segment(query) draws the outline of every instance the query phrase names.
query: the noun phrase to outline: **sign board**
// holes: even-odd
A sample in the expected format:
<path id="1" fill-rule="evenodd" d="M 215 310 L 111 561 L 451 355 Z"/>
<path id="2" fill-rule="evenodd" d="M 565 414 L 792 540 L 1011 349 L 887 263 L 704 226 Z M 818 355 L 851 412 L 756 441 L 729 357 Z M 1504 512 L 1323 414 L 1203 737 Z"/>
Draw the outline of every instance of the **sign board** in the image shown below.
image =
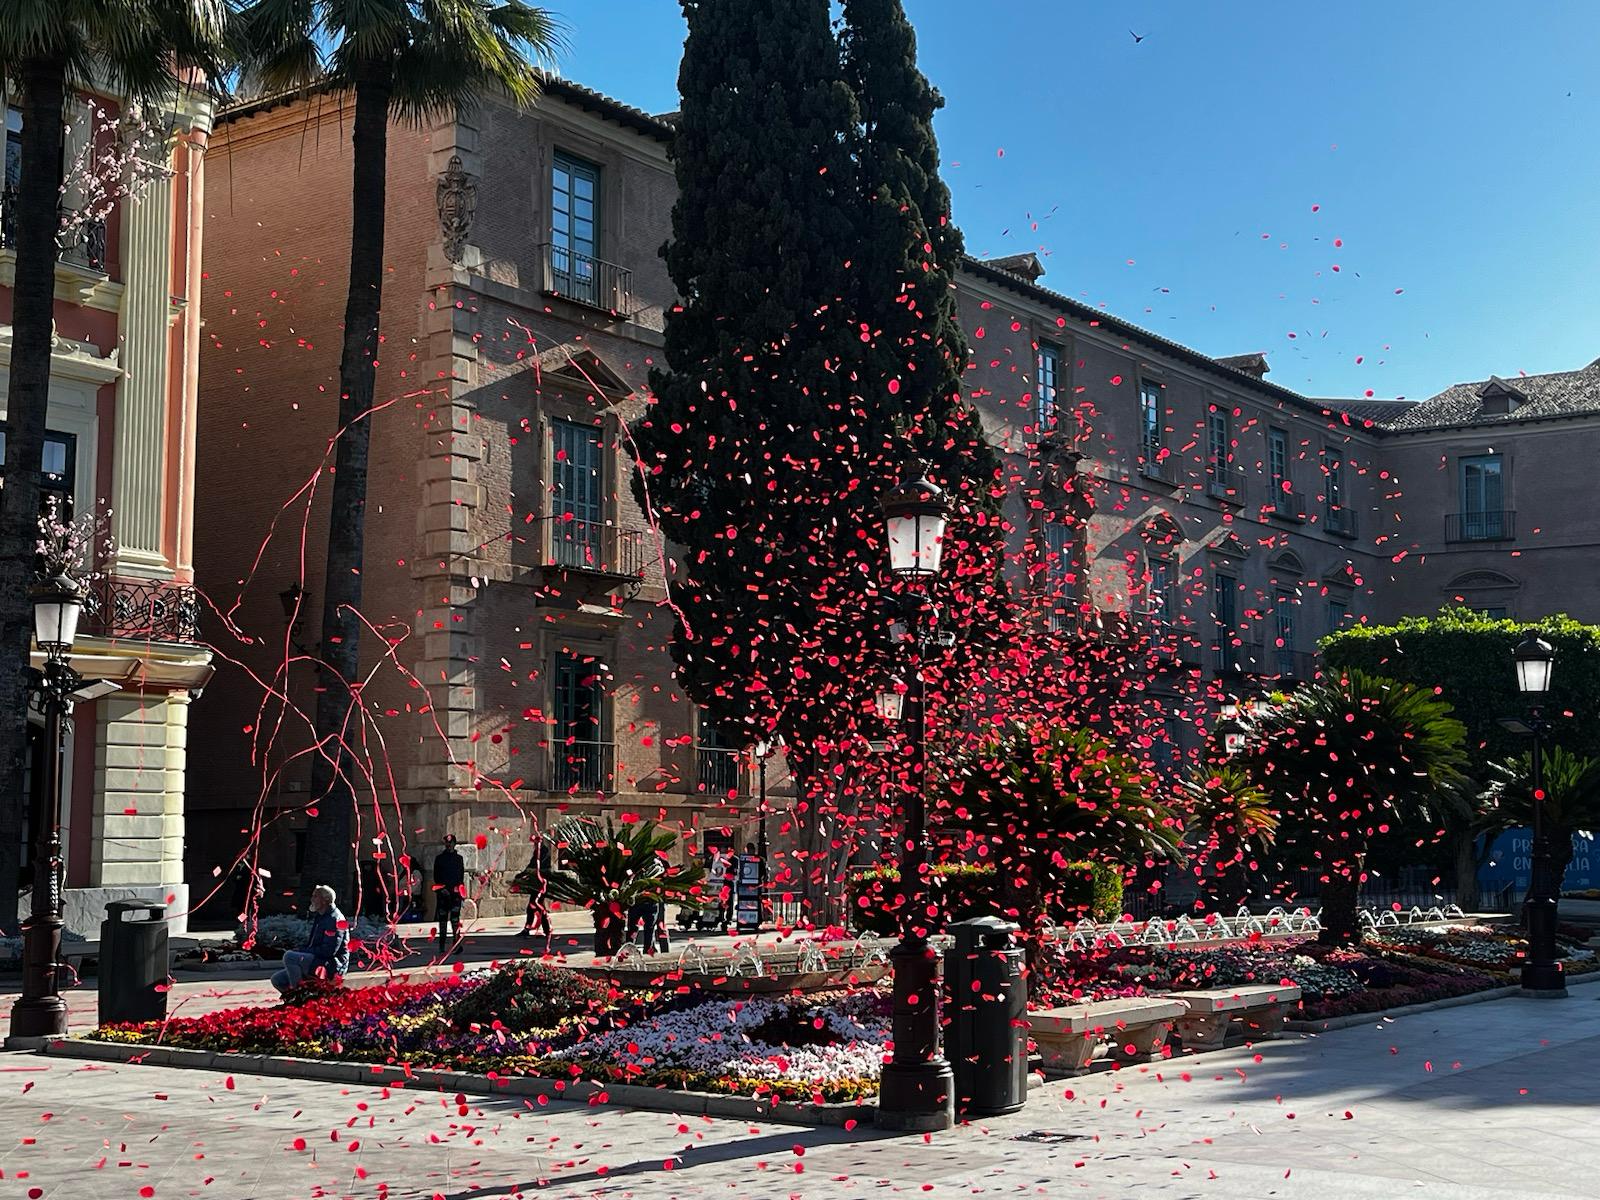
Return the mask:
<path id="1" fill-rule="evenodd" d="M 762 860 L 756 855 L 741 855 L 738 860 L 735 893 L 735 921 L 738 932 L 749 933 L 759 931 L 762 914 Z"/>
<path id="2" fill-rule="evenodd" d="M 1526 827 L 1507 831 L 1496 838 L 1478 874 L 1480 888 L 1497 889 L 1510 884 L 1518 895 L 1527 890 L 1531 877 L 1532 831 Z M 1567 869 L 1562 885 L 1564 891 L 1600 888 L 1600 849 L 1593 835 L 1573 834 L 1573 858 Z"/>

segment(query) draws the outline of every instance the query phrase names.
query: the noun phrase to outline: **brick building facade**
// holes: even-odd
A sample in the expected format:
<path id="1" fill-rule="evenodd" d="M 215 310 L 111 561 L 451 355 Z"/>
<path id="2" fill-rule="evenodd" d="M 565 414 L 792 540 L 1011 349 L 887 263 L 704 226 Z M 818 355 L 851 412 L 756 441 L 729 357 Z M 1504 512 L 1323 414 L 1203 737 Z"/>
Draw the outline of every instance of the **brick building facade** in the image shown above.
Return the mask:
<path id="1" fill-rule="evenodd" d="M 673 292 L 660 258 L 674 196 L 669 122 L 554 79 L 531 113 L 494 103 L 423 129 L 391 128 L 383 336 L 367 523 L 364 753 L 376 769 L 361 834 L 376 851 L 405 847 L 425 862 L 446 831 L 477 848 L 486 912 L 507 906 L 508 870 L 526 859 L 533 818 L 613 807 L 718 830 L 742 844 L 753 824 L 748 764 L 700 719 L 672 680 L 665 582 L 670 555 L 633 499 L 625 424 L 640 410 Z M 1559 607 L 1593 620 L 1596 592 L 1575 587 L 1597 569 L 1574 546 L 1564 591 L 1540 590 L 1495 525 L 1469 524 L 1470 545 L 1436 531 L 1440 480 L 1482 431 L 1431 426 L 1428 407 L 1313 400 L 1272 384 L 1260 354 L 1212 359 L 1044 288 L 1036 258 L 966 262 L 957 285 L 973 356 L 968 390 L 1015 483 L 1009 509 L 1020 551 L 1045 556 L 1045 576 L 1079 603 L 1153 625 L 1167 644 L 1175 695 L 1180 678 L 1309 679 L 1317 638 L 1344 624 L 1433 610 L 1452 596 L 1500 595 L 1473 573 L 1500 572 L 1517 581 L 1504 610 L 1521 618 Z M 226 869 L 261 824 L 261 864 L 292 880 L 309 770 L 306 748 L 327 486 L 317 487 L 333 427 L 348 228 L 350 99 L 323 94 L 250 103 L 225 113 L 210 155 L 217 185 L 207 194 L 207 349 L 201 368 L 200 493 L 213 517 L 196 531 L 201 585 L 218 612 L 219 681 L 195 728 L 211 752 L 190 773 L 191 872 Z M 1042 518 L 1027 501 L 1044 476 L 1074 475 L 1095 500 L 1087 523 Z M 1539 489 L 1549 472 L 1519 470 L 1519 489 Z M 1476 513 L 1496 495 L 1474 481 Z M 774 773 L 775 808 L 789 790 Z"/>

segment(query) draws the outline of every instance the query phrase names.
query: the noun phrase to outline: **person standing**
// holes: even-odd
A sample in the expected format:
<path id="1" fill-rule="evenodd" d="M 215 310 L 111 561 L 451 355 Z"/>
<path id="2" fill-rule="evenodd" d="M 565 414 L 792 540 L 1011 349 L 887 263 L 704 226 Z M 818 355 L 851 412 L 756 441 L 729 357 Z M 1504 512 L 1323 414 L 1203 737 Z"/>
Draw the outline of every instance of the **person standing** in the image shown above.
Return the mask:
<path id="1" fill-rule="evenodd" d="M 525 926 L 517 935 L 524 938 L 531 937 L 537 927 L 543 939 L 544 946 L 543 953 L 547 955 L 551 952 L 552 930 L 548 909 L 546 876 L 549 868 L 549 854 L 547 846 L 541 845 L 538 854 L 538 869 L 530 891 L 525 913 Z"/>
<path id="2" fill-rule="evenodd" d="M 444 849 L 434 860 L 433 869 L 436 917 L 438 924 L 440 954 L 442 958 L 460 938 L 460 918 L 465 892 L 465 863 L 457 848 L 457 838 L 452 834 L 447 834 L 444 840 Z"/>
<path id="3" fill-rule="evenodd" d="M 725 927 L 728 908 L 729 894 L 726 886 L 727 866 L 728 857 L 720 847 L 712 851 L 706 874 L 707 882 L 717 900 L 717 923 L 719 927 Z"/>
<path id="4" fill-rule="evenodd" d="M 307 975 L 320 974 L 331 980 L 340 979 L 349 969 L 349 924 L 337 907 L 335 890 L 326 885 L 320 885 L 313 890 L 310 901 L 311 922 L 306 943 L 301 949 L 285 951 L 282 969 L 273 975 L 271 981 L 283 998 L 300 986 Z"/>

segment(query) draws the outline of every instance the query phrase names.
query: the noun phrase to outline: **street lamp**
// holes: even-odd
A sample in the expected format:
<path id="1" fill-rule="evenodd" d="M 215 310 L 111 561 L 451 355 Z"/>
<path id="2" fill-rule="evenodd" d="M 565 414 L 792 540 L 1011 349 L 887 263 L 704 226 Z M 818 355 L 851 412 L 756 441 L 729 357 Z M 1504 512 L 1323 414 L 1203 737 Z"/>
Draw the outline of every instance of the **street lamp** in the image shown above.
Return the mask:
<path id="1" fill-rule="evenodd" d="M 23 924 L 23 991 L 11 1010 L 11 1038 L 63 1037 L 67 1032 L 67 1005 L 59 993 L 58 971 L 63 924 L 60 833 L 63 741 L 73 704 L 84 682 L 68 662 L 84 605 L 84 592 L 76 582 L 63 575 L 42 583 L 33 593 L 35 638 L 46 659 L 42 670 L 30 669 L 30 687 L 45 718 L 45 748 L 41 783 L 48 808 L 35 834 L 34 879 L 30 916 Z"/>
<path id="2" fill-rule="evenodd" d="M 934 643 L 930 621 L 922 621 L 923 628 L 907 627 L 912 666 L 906 683 L 896 680 L 877 694 L 877 712 L 887 720 L 903 719 L 907 730 L 907 765 L 911 780 L 901 844 L 900 878 L 902 895 L 901 938 L 889 957 L 893 968 L 892 1060 L 882 1067 L 876 1124 L 887 1129 L 924 1132 L 948 1128 L 954 1124 L 954 1082 L 951 1068 L 940 1052 L 936 992 L 939 955 L 929 941 L 926 924 L 927 866 L 925 776 L 926 713 L 922 658 L 924 647 Z M 923 475 L 882 497 L 892 574 L 906 584 L 925 585 L 939 572 L 948 510 L 943 491 Z"/>
<path id="3" fill-rule="evenodd" d="M 768 840 L 767 817 L 768 811 L 767 788 L 767 760 L 781 743 L 770 737 L 757 740 L 751 749 L 759 763 L 759 801 L 758 854 L 761 865 L 761 882 L 763 889 L 768 881 Z"/>
<path id="4" fill-rule="evenodd" d="M 1524 995 L 1555 998 L 1566 996 L 1563 967 L 1556 954 L 1556 933 L 1558 917 L 1558 859 L 1546 829 L 1543 757 L 1543 743 L 1550 726 L 1543 714 L 1543 703 L 1551 680 L 1554 658 L 1553 647 L 1533 633 L 1515 648 L 1513 657 L 1519 689 L 1530 704 L 1528 727 L 1532 737 L 1531 774 L 1533 833 L 1530 885 L 1524 904 L 1530 954 L 1520 976 Z"/>

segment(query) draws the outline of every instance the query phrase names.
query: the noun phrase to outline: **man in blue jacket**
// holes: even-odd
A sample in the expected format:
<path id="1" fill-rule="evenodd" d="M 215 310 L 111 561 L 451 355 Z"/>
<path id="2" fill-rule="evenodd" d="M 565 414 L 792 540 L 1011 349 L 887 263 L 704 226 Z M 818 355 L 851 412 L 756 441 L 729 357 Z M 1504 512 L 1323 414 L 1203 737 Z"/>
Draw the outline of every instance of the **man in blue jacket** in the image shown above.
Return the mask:
<path id="1" fill-rule="evenodd" d="M 306 944 L 302 949 L 285 951 L 282 969 L 272 977 L 272 983 L 284 997 L 298 987 L 306 976 L 320 972 L 328 979 L 340 978 L 347 972 L 349 963 L 349 924 L 337 907 L 335 891 L 326 885 L 320 885 L 313 890 L 310 901 L 311 923 Z"/>

